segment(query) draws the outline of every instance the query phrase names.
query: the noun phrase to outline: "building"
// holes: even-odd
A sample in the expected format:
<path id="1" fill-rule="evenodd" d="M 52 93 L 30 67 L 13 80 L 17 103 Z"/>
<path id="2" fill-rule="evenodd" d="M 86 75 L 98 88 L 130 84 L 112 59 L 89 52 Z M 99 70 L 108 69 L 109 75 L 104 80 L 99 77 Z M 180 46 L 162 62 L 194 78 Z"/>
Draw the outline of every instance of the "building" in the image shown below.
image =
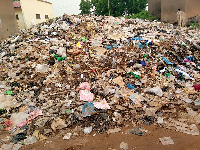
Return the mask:
<path id="1" fill-rule="evenodd" d="M 18 32 L 17 22 L 16 22 L 14 9 L 13 6 L 13 1 L 11 0 L 0 0 L 0 40 L 8 38 L 9 36 L 17 32 Z"/>
<path id="2" fill-rule="evenodd" d="M 186 18 L 191 18 L 195 16 L 200 15 L 200 10 L 199 8 L 200 4 L 200 0 L 148 0 L 148 4 L 149 6 L 148 10 L 149 14 L 156 16 L 161 19 L 161 21 L 169 22 L 173 22 L 177 20 L 176 15 L 176 14 L 179 8 L 180 9 L 185 12 L 186 16 Z"/>
<path id="3" fill-rule="evenodd" d="M 42 0 L 21 0 L 19 1 L 14 1 L 13 3 L 15 11 L 15 13 L 19 28 L 22 29 L 28 29 L 32 27 L 32 26 L 37 24 L 40 23 L 44 22 L 49 19 L 54 18 L 53 7 L 52 8 L 52 3 Z"/>
<path id="4" fill-rule="evenodd" d="M 17 19 L 18 27 L 21 29 L 25 29 L 25 25 L 23 16 L 21 6 L 20 1 L 14 1 L 13 3 L 15 11 L 16 21 Z"/>
<path id="5" fill-rule="evenodd" d="M 148 13 L 152 15 L 158 17 L 156 18 L 161 19 L 161 0 L 148 0 Z"/>

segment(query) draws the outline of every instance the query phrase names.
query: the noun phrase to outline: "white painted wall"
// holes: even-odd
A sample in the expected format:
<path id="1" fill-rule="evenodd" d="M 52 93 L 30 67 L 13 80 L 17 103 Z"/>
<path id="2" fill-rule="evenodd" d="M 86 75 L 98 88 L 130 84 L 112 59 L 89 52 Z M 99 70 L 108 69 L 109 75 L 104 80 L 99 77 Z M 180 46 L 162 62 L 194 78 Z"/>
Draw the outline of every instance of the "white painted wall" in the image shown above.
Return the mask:
<path id="1" fill-rule="evenodd" d="M 18 21 L 17 19 L 18 27 L 21 29 L 25 29 L 25 25 L 23 16 L 21 8 L 15 8 L 15 15 L 18 15 L 19 19 Z"/>
<path id="2" fill-rule="evenodd" d="M 44 2 L 43 2 L 36 0 L 20 0 L 22 12 L 24 19 L 25 24 L 25 28 L 27 29 L 31 28 L 34 24 L 35 25 L 39 23 L 45 22 L 48 19 L 45 19 L 45 15 L 48 15 L 49 17 L 49 19 L 54 18 L 54 14 L 52 4 Z M 36 14 L 40 14 L 40 19 L 36 19 Z"/>

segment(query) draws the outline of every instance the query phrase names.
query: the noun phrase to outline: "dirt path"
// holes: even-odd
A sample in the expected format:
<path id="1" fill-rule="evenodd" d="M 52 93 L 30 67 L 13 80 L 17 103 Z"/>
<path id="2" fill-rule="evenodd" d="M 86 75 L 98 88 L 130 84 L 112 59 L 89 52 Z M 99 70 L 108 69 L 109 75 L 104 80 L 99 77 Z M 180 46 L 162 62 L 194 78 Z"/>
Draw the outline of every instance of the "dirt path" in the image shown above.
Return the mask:
<path id="1" fill-rule="evenodd" d="M 75 137 L 68 140 L 63 140 L 62 137 L 62 133 L 61 133 L 55 137 L 51 138 L 49 138 L 46 142 L 42 142 L 38 143 L 28 146 L 24 146 L 22 150 L 42 150 L 46 149 L 51 150 L 102 150 L 120 150 L 120 143 L 123 142 L 128 143 L 129 150 L 133 149 L 136 150 L 199 150 L 200 148 L 200 136 L 193 136 L 170 130 L 167 130 L 163 128 L 157 127 L 153 125 L 149 125 L 151 126 L 144 126 L 145 129 L 148 130 L 147 134 L 143 136 L 139 136 L 131 134 L 125 134 L 126 129 L 131 129 L 131 126 L 122 128 L 122 131 L 118 133 L 111 134 L 109 135 L 105 133 L 103 134 L 97 134 L 93 133 L 93 132 L 88 135 L 83 135 L 83 134 Z M 174 143 L 173 145 L 169 145 L 165 146 L 159 141 L 159 138 L 166 137 L 167 137 L 169 136 L 173 139 Z M 200 126 L 197 127 L 200 129 Z"/>

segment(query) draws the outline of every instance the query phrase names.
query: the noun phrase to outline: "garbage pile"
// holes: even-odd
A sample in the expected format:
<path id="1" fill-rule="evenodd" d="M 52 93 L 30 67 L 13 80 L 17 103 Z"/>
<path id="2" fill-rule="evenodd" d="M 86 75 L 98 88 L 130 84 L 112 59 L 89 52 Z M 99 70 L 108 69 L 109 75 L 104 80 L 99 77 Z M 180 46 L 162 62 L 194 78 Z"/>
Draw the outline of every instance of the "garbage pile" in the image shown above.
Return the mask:
<path id="1" fill-rule="evenodd" d="M 191 28 L 185 28 L 179 29 L 171 24 L 166 24 L 156 21 L 151 22 L 146 20 L 118 18 L 101 16 L 71 16 L 63 15 L 62 17 L 54 19 L 38 25 L 26 31 L 21 31 L 20 33 L 5 40 L 0 42 L 0 70 L 0 124 L 1 130 L 7 130 L 11 135 L 5 141 L 15 143 L 8 146 L 20 147 L 20 141 L 27 145 L 32 144 L 38 141 L 44 141 L 49 136 L 56 134 L 60 130 L 69 128 L 76 132 L 80 131 L 86 134 L 93 132 L 101 133 L 108 132 L 119 132 L 121 127 L 127 122 L 131 122 L 137 126 L 139 126 L 129 132 L 139 135 L 143 135 L 146 133 L 139 127 L 142 124 L 151 124 L 193 135 L 199 135 L 199 131 L 196 125 L 200 123 L 200 65 L 200 51 L 199 32 Z M 75 133 L 68 133 L 63 139 L 68 139 Z M 7 147 L 5 144 L 1 147 Z"/>

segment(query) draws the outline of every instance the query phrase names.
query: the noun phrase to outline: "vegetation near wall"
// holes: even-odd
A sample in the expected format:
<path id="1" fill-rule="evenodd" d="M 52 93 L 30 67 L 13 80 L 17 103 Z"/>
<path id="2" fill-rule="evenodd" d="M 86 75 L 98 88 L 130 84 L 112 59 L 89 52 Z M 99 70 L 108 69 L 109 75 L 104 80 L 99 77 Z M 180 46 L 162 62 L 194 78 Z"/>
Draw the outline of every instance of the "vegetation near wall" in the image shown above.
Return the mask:
<path id="1" fill-rule="evenodd" d="M 109 11 L 110 11 L 110 15 L 116 17 L 120 16 L 136 14 L 140 12 L 146 8 L 146 3 L 147 5 L 148 0 L 81 0 L 80 6 L 81 14 L 90 14 L 93 7 L 95 13 L 99 15 L 109 15 Z M 108 3 L 109 1 L 109 6 L 111 7 L 108 7 Z"/>
<path id="2" fill-rule="evenodd" d="M 128 16 L 124 17 L 128 19 L 133 18 L 144 19 L 151 20 L 152 21 L 157 19 L 155 16 L 149 15 L 147 11 L 146 10 L 142 10 L 142 11 L 136 14 L 135 14 Z"/>

